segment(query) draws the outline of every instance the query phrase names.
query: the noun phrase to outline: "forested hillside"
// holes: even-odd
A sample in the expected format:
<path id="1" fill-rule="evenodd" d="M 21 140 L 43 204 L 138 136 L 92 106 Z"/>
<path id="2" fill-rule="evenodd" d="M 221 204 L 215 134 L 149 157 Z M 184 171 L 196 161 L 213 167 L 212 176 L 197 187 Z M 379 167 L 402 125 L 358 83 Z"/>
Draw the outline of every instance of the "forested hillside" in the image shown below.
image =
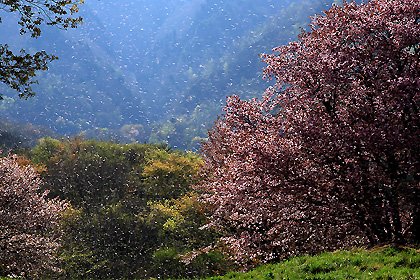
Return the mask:
<path id="1" fill-rule="evenodd" d="M 225 97 L 233 93 L 245 97 L 255 97 L 268 86 L 262 79 L 262 64 L 258 54 L 270 52 L 272 48 L 296 39 L 301 27 L 305 28 L 309 22 L 309 16 L 327 9 L 332 5 L 333 1 L 308 0 L 304 1 L 203 1 L 199 0 L 177 1 L 160 1 L 159 6 L 153 1 L 137 1 L 127 2 L 123 5 L 119 2 L 89 0 L 80 7 L 79 13 L 84 23 L 76 29 L 68 30 L 45 28 L 40 38 L 33 39 L 27 34 L 21 37 L 13 14 L 5 14 L 0 29 L 2 40 L 15 50 L 23 48 L 33 51 L 44 50 L 60 58 L 50 63 L 48 71 L 36 73 L 40 84 L 34 87 L 36 96 L 27 100 L 19 100 L 16 93 L 2 86 L 1 90 L 4 99 L 0 101 L 0 112 L 3 119 L 46 126 L 61 135 L 82 135 L 99 138 L 117 138 L 125 142 L 168 142 L 171 146 L 184 149 L 197 149 L 225 102 Z"/>

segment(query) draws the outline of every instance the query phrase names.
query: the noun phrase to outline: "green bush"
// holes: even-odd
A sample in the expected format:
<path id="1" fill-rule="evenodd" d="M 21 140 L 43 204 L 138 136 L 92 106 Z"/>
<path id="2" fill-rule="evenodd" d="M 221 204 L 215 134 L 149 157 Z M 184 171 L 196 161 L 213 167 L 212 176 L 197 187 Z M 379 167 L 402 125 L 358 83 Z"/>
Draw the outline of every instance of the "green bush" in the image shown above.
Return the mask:
<path id="1" fill-rule="evenodd" d="M 192 185 L 197 184 L 201 179 L 199 172 L 202 161 L 196 154 L 173 151 L 164 145 L 138 144 L 120 144 L 108 141 L 89 140 L 78 138 L 60 140 L 49 138 L 42 138 L 37 146 L 26 154 L 39 169 L 45 182 L 43 188 L 50 191 L 49 196 L 68 200 L 73 207 L 68 208 L 62 220 L 62 225 L 65 232 L 59 252 L 59 265 L 63 270 L 53 277 L 68 279 L 128 279 L 154 277 L 166 278 L 171 277 L 193 277 L 213 275 L 225 271 L 223 257 L 218 253 L 203 254 L 189 264 L 183 263 L 178 255 L 206 246 L 215 240 L 215 235 L 211 231 L 198 229 L 207 221 L 195 196 L 192 192 Z"/>

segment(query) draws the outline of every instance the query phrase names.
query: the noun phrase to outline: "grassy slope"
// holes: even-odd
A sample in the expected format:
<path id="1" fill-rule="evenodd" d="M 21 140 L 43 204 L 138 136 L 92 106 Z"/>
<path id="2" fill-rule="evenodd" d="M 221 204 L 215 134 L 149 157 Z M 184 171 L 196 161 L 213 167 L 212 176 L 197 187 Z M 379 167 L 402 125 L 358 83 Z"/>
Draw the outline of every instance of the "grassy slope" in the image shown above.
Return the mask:
<path id="1" fill-rule="evenodd" d="M 242 279 L 420 279 L 420 250 L 411 248 L 400 248 L 392 246 L 386 246 L 369 250 L 361 249 L 355 249 L 348 251 L 339 251 L 331 253 L 325 253 L 315 256 L 305 256 L 294 258 L 284 262 L 276 264 L 262 266 L 248 273 L 231 273 L 222 277 L 218 277 L 208 278 L 213 280 Z"/>

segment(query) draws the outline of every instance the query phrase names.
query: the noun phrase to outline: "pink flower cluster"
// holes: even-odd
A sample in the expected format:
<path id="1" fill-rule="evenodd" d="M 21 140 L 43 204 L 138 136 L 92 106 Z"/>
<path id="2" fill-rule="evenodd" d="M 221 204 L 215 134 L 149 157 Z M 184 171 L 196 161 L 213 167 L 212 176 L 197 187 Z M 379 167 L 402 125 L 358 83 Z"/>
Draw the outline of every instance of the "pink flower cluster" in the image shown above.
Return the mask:
<path id="1" fill-rule="evenodd" d="M 54 263 L 54 254 L 59 245 L 59 240 L 62 233 L 58 223 L 62 213 L 67 206 L 66 202 L 55 199 L 52 200 L 47 198 L 47 192 L 40 192 L 40 186 L 41 182 L 33 168 L 30 166 L 18 166 L 17 157 L 10 156 L 5 158 L 0 158 L 0 273 L 5 273 L 12 277 L 16 276 L 20 277 L 35 276 L 46 270 L 55 270 Z"/>

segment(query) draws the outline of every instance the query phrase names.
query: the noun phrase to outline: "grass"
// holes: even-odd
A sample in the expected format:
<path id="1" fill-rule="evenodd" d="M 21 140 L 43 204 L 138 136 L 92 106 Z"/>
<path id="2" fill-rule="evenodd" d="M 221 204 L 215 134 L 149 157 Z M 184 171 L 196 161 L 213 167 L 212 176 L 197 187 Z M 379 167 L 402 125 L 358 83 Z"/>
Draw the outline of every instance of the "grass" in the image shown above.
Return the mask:
<path id="1" fill-rule="evenodd" d="M 361 249 L 355 249 L 348 251 L 338 251 L 330 253 L 325 253 L 315 256 L 306 256 L 298 257 L 276 264 L 264 265 L 248 273 L 241 273 L 233 272 L 221 277 L 207 278 L 214 280 L 243 279 L 309 279 L 313 280 L 318 279 L 377 279 L 420 279 L 420 250 L 406 247 L 387 246 L 369 250 Z"/>
<path id="2" fill-rule="evenodd" d="M 364 249 L 355 249 L 346 251 L 342 250 L 330 253 L 325 253 L 314 256 L 303 256 L 294 258 L 280 263 L 264 265 L 259 267 L 254 270 L 247 273 L 232 272 L 224 276 L 220 276 L 209 278 L 206 280 L 255 279 L 269 280 L 274 279 L 278 280 L 285 279 L 324 280 L 328 279 L 332 280 L 349 279 L 380 279 L 385 280 L 420 279 L 420 250 L 408 247 L 388 246 L 381 247 L 368 250 Z M 0 277 L 0 280 L 8 280 L 10 279 Z"/>

